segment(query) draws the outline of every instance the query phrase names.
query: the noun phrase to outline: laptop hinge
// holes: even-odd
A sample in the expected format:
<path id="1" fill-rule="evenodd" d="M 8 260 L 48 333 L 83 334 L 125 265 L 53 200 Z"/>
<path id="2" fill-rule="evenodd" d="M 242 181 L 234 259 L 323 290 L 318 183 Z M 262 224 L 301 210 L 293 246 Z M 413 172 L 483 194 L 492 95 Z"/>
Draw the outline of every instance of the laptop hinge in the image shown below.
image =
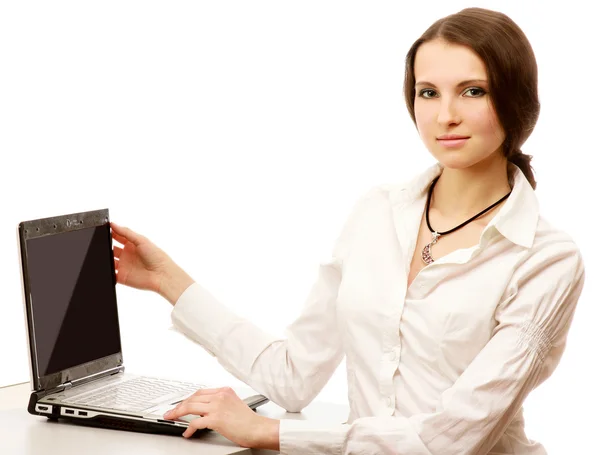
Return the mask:
<path id="1" fill-rule="evenodd" d="M 114 368 L 107 370 L 82 378 L 65 383 L 65 386 L 71 387 L 81 385 L 103 377 L 104 377 L 120 373 L 120 372 L 124 371 L 124 366 L 119 366 Z"/>
<path id="2" fill-rule="evenodd" d="M 104 377 L 120 373 L 124 371 L 124 366 L 119 366 L 114 368 L 97 373 L 86 377 L 71 381 L 68 381 L 56 387 L 55 391 L 59 389 L 61 390 L 67 390 L 75 386 L 81 385 L 92 381 Z"/>

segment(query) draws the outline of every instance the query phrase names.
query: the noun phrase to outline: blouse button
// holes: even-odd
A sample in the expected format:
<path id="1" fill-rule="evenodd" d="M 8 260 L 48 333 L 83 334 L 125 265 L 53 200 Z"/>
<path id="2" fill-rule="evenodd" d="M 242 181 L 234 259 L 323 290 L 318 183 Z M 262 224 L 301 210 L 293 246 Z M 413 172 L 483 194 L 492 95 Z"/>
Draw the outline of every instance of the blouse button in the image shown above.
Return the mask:
<path id="1" fill-rule="evenodd" d="M 393 397 L 389 396 L 388 396 L 386 400 L 387 407 L 392 407 L 393 405 Z"/>

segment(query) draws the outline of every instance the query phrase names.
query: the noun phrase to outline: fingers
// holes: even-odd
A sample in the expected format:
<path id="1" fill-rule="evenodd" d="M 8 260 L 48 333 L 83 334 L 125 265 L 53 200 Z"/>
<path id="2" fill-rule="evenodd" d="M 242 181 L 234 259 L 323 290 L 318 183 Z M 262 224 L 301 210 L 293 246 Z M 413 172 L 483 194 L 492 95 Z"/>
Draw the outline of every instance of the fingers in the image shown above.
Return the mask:
<path id="1" fill-rule="evenodd" d="M 131 242 L 137 246 L 144 240 L 144 237 L 128 228 L 124 227 L 118 225 L 113 222 L 110 223 L 113 232 L 117 236 L 124 240 Z M 125 244 L 128 242 L 124 242 L 115 237 L 118 242 Z"/>
<path id="2" fill-rule="evenodd" d="M 175 420 L 186 415 L 198 416 L 189 422 L 188 427 L 183 434 L 183 437 L 190 438 L 197 430 L 209 428 L 211 424 L 208 416 L 210 407 L 209 403 L 189 403 L 183 404 L 183 403 L 164 415 L 164 418 L 170 420 Z"/>
<path id="3" fill-rule="evenodd" d="M 219 393 L 231 394 L 235 395 L 235 392 L 229 387 L 222 387 L 220 388 L 206 388 L 200 389 L 194 393 L 191 397 L 194 397 L 206 395 L 213 395 Z"/>
<path id="4" fill-rule="evenodd" d="M 183 402 L 182 404 L 164 414 L 164 419 L 174 420 L 186 415 L 191 415 L 202 416 L 208 413 L 210 405 L 207 403 L 187 403 Z"/>
<path id="5" fill-rule="evenodd" d="M 207 404 L 211 402 L 214 398 L 210 396 L 205 395 L 201 396 L 192 395 L 186 399 L 182 401 L 176 406 L 167 412 L 172 412 L 179 411 L 183 406 L 187 406 L 194 403 L 200 403 Z"/>
<path id="6" fill-rule="evenodd" d="M 118 272 L 119 266 L 119 258 L 120 258 L 123 251 L 123 249 L 119 247 L 115 246 L 113 246 L 114 264 L 115 272 L 119 273 Z"/>
<path id="7" fill-rule="evenodd" d="M 174 408 L 164 414 L 164 417 L 170 419 L 175 419 L 187 414 L 202 415 L 206 413 L 210 404 L 214 402 L 222 402 L 228 395 L 235 394 L 231 388 L 226 387 L 224 388 L 201 389 L 180 403 Z"/>
<path id="8" fill-rule="evenodd" d="M 186 438 L 189 438 L 198 430 L 210 428 L 211 422 L 209 417 L 203 417 L 195 419 L 190 422 L 188 427 L 185 431 L 182 436 Z"/>
<path id="9" fill-rule="evenodd" d="M 118 234 L 114 231 L 112 231 L 112 238 L 123 245 L 126 245 L 128 242 L 128 240 L 124 237 Z"/>
<path id="10" fill-rule="evenodd" d="M 231 396 L 236 396 L 235 392 L 228 386 L 223 388 L 208 388 L 199 390 L 171 410 L 164 414 L 164 418 L 170 420 L 175 420 L 187 415 L 198 416 L 190 421 L 187 430 L 182 434 L 186 438 L 190 438 L 198 429 L 213 428 L 213 422 L 215 418 L 215 412 L 223 407 L 227 403 L 231 401 L 226 399 Z"/>
<path id="11" fill-rule="evenodd" d="M 182 403 L 182 404 L 186 402 L 189 403 L 210 403 L 213 399 L 214 401 L 214 397 L 209 396 L 205 395 L 199 396 L 195 396 L 193 395 L 183 402 Z"/>

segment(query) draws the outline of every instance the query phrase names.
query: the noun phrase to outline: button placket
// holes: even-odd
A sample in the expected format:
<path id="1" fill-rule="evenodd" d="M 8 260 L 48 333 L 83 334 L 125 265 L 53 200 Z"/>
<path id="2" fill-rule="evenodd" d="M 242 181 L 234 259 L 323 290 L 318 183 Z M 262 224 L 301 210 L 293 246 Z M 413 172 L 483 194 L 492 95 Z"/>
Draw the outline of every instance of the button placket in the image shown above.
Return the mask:
<path id="1" fill-rule="evenodd" d="M 392 314 L 389 314 L 388 325 L 384 331 L 383 342 L 383 351 L 381 355 L 379 387 L 381 395 L 384 400 L 389 396 L 394 394 L 393 377 L 397 367 L 399 339 L 398 324 L 392 321 L 399 320 L 400 316 L 396 311 Z"/>

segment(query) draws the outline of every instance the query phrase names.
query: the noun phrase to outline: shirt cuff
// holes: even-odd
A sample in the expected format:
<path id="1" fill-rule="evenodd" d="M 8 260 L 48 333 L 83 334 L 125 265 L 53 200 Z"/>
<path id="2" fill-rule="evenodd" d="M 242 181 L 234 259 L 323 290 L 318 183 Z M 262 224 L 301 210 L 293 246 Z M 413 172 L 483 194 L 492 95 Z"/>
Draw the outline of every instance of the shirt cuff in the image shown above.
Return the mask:
<path id="1" fill-rule="evenodd" d="M 333 454 L 337 455 L 342 454 L 344 443 L 349 426 L 344 424 L 328 424 L 318 423 L 308 420 L 303 420 L 281 419 L 280 424 L 279 436 L 280 438 L 280 454 L 285 455 L 316 454 Z"/>

